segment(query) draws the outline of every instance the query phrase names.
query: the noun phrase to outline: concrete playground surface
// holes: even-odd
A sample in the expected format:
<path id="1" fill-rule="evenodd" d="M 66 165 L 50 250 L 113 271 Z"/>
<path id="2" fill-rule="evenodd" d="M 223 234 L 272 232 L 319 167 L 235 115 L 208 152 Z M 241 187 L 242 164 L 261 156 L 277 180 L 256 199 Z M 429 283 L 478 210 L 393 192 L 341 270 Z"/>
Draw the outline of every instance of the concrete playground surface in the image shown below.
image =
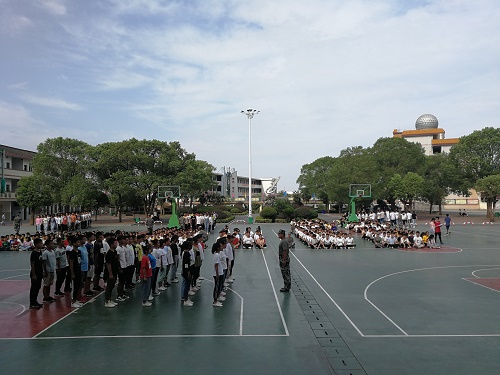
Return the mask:
<path id="1" fill-rule="evenodd" d="M 54 372 L 80 374 L 88 373 L 129 374 L 161 372 L 203 374 L 304 374 L 375 375 L 500 374 L 500 322 L 497 317 L 500 306 L 500 267 L 499 248 L 500 232 L 498 224 L 481 226 L 483 217 L 470 215 L 477 223 L 473 225 L 455 222 L 450 236 L 445 236 L 442 252 L 402 251 L 395 249 L 375 249 L 372 244 L 355 235 L 356 248 L 352 250 L 318 250 L 308 248 L 297 240 L 295 249 L 291 253 L 292 293 L 279 293 L 282 283 L 277 254 L 278 246 L 277 230 L 290 228 L 288 224 L 260 224 L 268 243 L 266 250 L 240 250 L 236 251 L 235 282 L 228 287 L 223 308 L 212 307 L 211 254 L 207 254 L 201 273 L 204 278 L 201 289 L 193 298 L 194 307 L 180 306 L 179 284 L 174 285 L 155 299 L 151 308 L 142 308 L 139 289 L 130 293 L 130 298 L 114 309 L 105 309 L 103 295 L 99 295 L 79 309 L 70 308 L 68 295 L 40 310 L 26 310 L 29 286 L 29 252 L 0 252 L 0 364 L 3 372 L 50 374 Z M 130 231 L 143 230 L 143 226 L 133 226 L 131 221 L 120 223 L 99 221 L 93 225 L 93 230 L 121 229 Z M 423 230 L 428 219 L 422 214 L 416 230 Z M 218 234 L 211 234 L 208 242 L 209 248 Z"/>

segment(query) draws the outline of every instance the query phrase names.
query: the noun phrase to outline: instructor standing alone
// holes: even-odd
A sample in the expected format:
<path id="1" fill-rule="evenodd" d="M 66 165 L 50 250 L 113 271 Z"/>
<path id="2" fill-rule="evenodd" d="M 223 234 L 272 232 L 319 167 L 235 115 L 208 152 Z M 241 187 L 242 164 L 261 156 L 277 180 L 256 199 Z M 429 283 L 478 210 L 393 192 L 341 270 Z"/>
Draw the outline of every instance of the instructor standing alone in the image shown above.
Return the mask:
<path id="1" fill-rule="evenodd" d="M 289 246 L 288 242 L 286 238 L 286 234 L 284 230 L 279 230 L 278 235 L 280 239 L 279 248 L 279 258 L 280 268 L 284 282 L 284 287 L 280 289 L 280 292 L 289 292 L 291 285 L 290 263 L 289 252 Z"/>

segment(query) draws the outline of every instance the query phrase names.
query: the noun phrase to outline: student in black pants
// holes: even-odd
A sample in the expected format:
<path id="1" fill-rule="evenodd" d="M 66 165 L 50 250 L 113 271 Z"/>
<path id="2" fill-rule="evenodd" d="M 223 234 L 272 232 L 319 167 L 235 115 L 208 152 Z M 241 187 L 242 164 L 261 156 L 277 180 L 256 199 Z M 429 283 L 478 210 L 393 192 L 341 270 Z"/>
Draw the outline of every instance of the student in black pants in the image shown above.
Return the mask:
<path id="1" fill-rule="evenodd" d="M 37 301 L 38 294 L 41 288 L 43 275 L 42 258 L 41 250 L 43 247 L 43 240 L 40 238 L 36 238 L 34 241 L 34 249 L 30 256 L 30 263 L 31 267 L 30 274 L 31 283 L 30 292 L 30 309 L 38 309 L 44 306 Z"/>
<path id="2" fill-rule="evenodd" d="M 74 236 L 70 236 L 68 239 L 69 244 L 73 247 L 68 256 L 70 272 L 70 275 L 73 282 L 72 300 L 71 307 L 78 308 L 84 305 L 77 300 L 80 296 L 80 292 L 82 284 L 81 281 L 82 274 L 81 273 L 81 253 L 78 248 L 82 242 Z"/>

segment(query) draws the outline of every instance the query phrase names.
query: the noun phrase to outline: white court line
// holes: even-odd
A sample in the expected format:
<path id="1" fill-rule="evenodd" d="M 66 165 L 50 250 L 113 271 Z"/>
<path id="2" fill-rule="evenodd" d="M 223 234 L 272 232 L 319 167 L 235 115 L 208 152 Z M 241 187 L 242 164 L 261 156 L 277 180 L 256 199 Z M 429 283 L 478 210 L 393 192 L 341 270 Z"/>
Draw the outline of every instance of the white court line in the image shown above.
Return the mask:
<path id="1" fill-rule="evenodd" d="M 368 302 L 387 319 L 397 327 L 401 331 L 405 333 L 405 337 L 409 335 L 405 332 L 398 326 L 384 313 L 372 302 L 367 298 L 367 294 L 368 290 L 372 285 L 381 280 L 392 276 L 406 273 L 427 270 L 442 269 L 455 268 L 459 268 L 482 267 L 486 267 L 489 265 L 470 265 L 468 266 L 450 266 L 432 267 L 416 269 L 412 269 L 393 273 L 383 276 L 373 281 L 365 288 L 364 295 L 366 301 Z M 491 266 L 497 266 L 496 264 Z"/>
<path id="2" fill-rule="evenodd" d="M 15 269 L 13 270 L 0 270 L 0 272 L 7 272 L 22 271 L 30 271 L 30 269 Z"/>
<path id="3" fill-rule="evenodd" d="M 243 335 L 243 316 L 244 300 L 242 296 L 234 290 L 228 287 L 227 286 L 227 290 L 229 290 L 236 294 L 241 300 L 240 309 L 240 320 L 239 331 L 239 335 Z M 209 282 L 214 283 L 214 281 L 206 278 L 203 280 L 207 280 Z"/>
<path id="4" fill-rule="evenodd" d="M 469 282 L 470 282 L 474 284 L 485 288 L 498 293 L 499 291 L 500 293 L 500 291 L 487 286 L 483 285 L 472 280 L 469 280 L 465 278 L 463 278 L 461 279 Z"/>
<path id="5" fill-rule="evenodd" d="M 500 269 L 500 268 L 488 268 L 484 269 L 479 269 L 472 272 L 472 275 L 476 278 L 481 278 L 475 274 L 476 272 L 485 271 L 492 270 L 496 270 Z"/>
<path id="6" fill-rule="evenodd" d="M 294 256 L 294 257 L 309 275 L 316 283 L 332 302 L 354 328 L 359 334 L 362 338 L 364 335 L 345 312 L 322 286 L 316 279 L 303 264 L 295 255 L 294 253 L 290 251 L 289 253 Z M 272 231 L 277 235 L 276 232 Z"/>
<path id="7" fill-rule="evenodd" d="M 10 279 L 11 279 L 23 276 L 27 276 L 29 275 L 21 274 L 20 275 L 16 275 L 8 277 L 1 279 L 0 280 L 1 281 L 10 281 Z M 27 280 L 11 280 L 14 281 L 29 281 L 29 279 L 25 279 Z"/>
<path id="8" fill-rule="evenodd" d="M 47 327 L 32 337 L 33 338 L 39 338 L 38 336 L 45 332 L 49 329 L 57 324 L 80 309 L 81 308 L 85 306 L 86 304 L 95 302 L 97 297 L 98 297 L 105 292 L 104 291 L 96 295 L 85 303 L 82 307 L 78 308 L 73 308 L 73 310 L 66 315 L 62 317 L 58 320 Z"/>
<path id="9" fill-rule="evenodd" d="M 472 337 L 500 337 L 500 334 L 419 334 L 411 334 L 406 336 L 400 335 L 365 335 L 364 338 L 406 338 L 404 339 L 411 338 L 449 338 Z"/>
<path id="10" fill-rule="evenodd" d="M 286 322 L 283 315 L 276 292 L 274 284 L 272 280 L 271 276 L 265 255 L 263 249 L 261 249 L 261 251 L 265 264 L 269 278 L 275 298 L 278 308 L 279 312 L 285 331 L 285 336 L 289 336 L 289 333 Z"/>
<path id="11" fill-rule="evenodd" d="M 495 240 L 499 237 L 488 235 L 482 235 L 474 233 L 458 232 L 454 232 L 452 233 L 459 234 L 469 236 L 483 237 L 486 238 L 493 240 Z"/>
<path id="12" fill-rule="evenodd" d="M 386 249 L 392 250 L 396 250 L 401 252 L 410 253 L 415 253 L 422 254 L 420 253 L 431 254 L 453 254 L 462 252 L 463 250 L 462 248 L 454 247 L 460 251 L 446 251 L 434 252 L 426 250 L 418 249 L 407 250 L 403 250 L 398 248 L 388 248 Z"/>
<path id="13" fill-rule="evenodd" d="M 0 304 L 10 304 L 17 305 L 22 307 L 22 311 L 19 313 L 15 315 L 18 316 L 22 314 L 26 311 L 26 306 L 23 305 L 18 303 L 8 302 L 0 302 Z"/>
<path id="14" fill-rule="evenodd" d="M 211 335 L 210 334 L 204 335 L 200 335 L 195 334 L 191 335 L 118 335 L 114 336 L 110 335 L 82 336 L 53 336 L 22 338 L 0 338 L 0 341 L 9 340 L 63 340 L 67 339 L 71 340 L 84 339 L 125 339 L 130 338 L 135 339 L 139 338 L 140 339 L 149 338 L 153 339 L 158 338 L 215 338 L 219 337 L 223 338 L 232 337 L 236 338 L 241 337 L 286 337 L 289 335 L 283 334 L 265 334 L 261 335 L 257 334 L 239 335 L 240 334 L 218 335 L 217 334 Z"/>

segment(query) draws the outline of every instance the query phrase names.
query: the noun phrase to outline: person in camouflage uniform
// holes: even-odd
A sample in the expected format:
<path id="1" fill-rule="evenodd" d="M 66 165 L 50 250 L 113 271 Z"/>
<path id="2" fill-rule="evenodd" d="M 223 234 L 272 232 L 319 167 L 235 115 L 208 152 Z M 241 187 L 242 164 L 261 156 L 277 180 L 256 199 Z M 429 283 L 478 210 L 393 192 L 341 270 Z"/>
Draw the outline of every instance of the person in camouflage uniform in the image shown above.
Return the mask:
<path id="1" fill-rule="evenodd" d="M 279 230 L 278 236 L 281 240 L 279 244 L 279 258 L 280 268 L 284 282 L 284 287 L 280 289 L 280 292 L 289 292 L 291 285 L 290 263 L 289 252 L 289 244 L 286 238 L 286 232 L 283 230 Z"/>

